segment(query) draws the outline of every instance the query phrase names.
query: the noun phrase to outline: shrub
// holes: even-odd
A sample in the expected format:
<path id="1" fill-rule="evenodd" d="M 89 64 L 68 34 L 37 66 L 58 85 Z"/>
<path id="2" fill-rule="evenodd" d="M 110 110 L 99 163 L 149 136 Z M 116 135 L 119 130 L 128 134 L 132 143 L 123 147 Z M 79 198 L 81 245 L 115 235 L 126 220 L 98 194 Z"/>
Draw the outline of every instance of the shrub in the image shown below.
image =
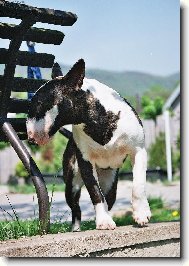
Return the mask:
<path id="1" fill-rule="evenodd" d="M 180 165 L 181 161 L 180 154 L 180 132 L 177 137 L 176 148 L 176 150 L 173 155 L 173 161 L 174 169 L 176 170 L 180 170 Z"/>
<path id="2" fill-rule="evenodd" d="M 163 198 L 157 197 L 159 198 L 155 198 L 149 197 L 148 200 L 150 207 L 151 210 L 157 209 L 161 209 L 164 208 L 164 203 L 162 199 Z"/>
<path id="3" fill-rule="evenodd" d="M 132 171 L 132 167 L 131 162 L 129 157 L 127 157 L 125 161 L 119 171 L 120 173 L 127 172 L 131 172 Z"/>
<path id="4" fill-rule="evenodd" d="M 6 142 L 1 142 L 0 140 L 0 150 L 2 150 L 9 146 L 10 144 Z"/>
<path id="5" fill-rule="evenodd" d="M 161 114 L 162 112 L 163 105 L 164 103 L 164 99 L 160 97 L 156 97 L 153 101 L 150 97 L 146 96 L 143 96 L 141 101 L 142 107 L 142 115 L 144 119 L 153 119 L 155 122 L 156 124 L 156 120 L 157 116 Z"/>
<path id="6" fill-rule="evenodd" d="M 155 143 L 151 144 L 151 145 L 148 151 L 148 167 L 151 168 L 160 168 L 165 170 L 167 169 L 166 160 L 166 149 L 165 138 L 165 134 L 161 132 L 160 132 L 159 136 L 156 139 Z M 171 151 L 172 155 L 172 168 L 174 172 L 178 166 L 178 164 L 174 162 L 176 161 L 175 156 L 175 152 Z"/>
<path id="7" fill-rule="evenodd" d="M 37 164 L 41 172 L 46 173 L 55 173 L 59 172 L 62 168 L 62 159 L 65 148 L 68 140 L 63 136 L 59 133 L 56 133 L 56 134 L 52 140 L 46 145 L 41 147 L 40 150 L 40 159 L 39 159 Z"/>
<path id="8" fill-rule="evenodd" d="M 166 155 L 165 138 L 165 134 L 161 132 L 157 138 L 156 139 L 155 143 L 152 143 L 149 149 L 148 154 L 148 159 L 149 157 L 148 163 L 148 167 L 151 168 L 155 168 L 160 167 L 160 168 L 165 170 L 166 168 Z"/>
<path id="9" fill-rule="evenodd" d="M 19 161 L 16 166 L 15 169 L 15 175 L 19 177 L 28 178 L 29 175 L 22 162 L 20 161 Z"/>

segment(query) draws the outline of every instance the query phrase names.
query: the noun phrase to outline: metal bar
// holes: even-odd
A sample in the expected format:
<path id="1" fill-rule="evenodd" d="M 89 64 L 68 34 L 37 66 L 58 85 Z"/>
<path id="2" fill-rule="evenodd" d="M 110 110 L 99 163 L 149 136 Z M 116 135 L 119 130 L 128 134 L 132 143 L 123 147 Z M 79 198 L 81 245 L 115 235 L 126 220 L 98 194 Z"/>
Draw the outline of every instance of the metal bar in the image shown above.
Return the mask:
<path id="1" fill-rule="evenodd" d="M 38 199 L 39 211 L 39 216 L 41 233 L 44 233 L 48 231 L 49 227 L 50 219 L 49 206 L 49 199 L 48 194 L 43 177 L 40 171 L 26 148 L 22 142 L 21 142 L 12 126 L 8 122 L 4 122 L 2 125 L 2 129 L 12 146 L 23 163 L 28 172 L 31 176 L 35 187 Z"/>
<path id="2" fill-rule="evenodd" d="M 62 126 L 59 130 L 59 134 L 60 133 L 65 137 L 69 139 L 73 136 L 72 132 L 71 132 L 63 127 Z"/>

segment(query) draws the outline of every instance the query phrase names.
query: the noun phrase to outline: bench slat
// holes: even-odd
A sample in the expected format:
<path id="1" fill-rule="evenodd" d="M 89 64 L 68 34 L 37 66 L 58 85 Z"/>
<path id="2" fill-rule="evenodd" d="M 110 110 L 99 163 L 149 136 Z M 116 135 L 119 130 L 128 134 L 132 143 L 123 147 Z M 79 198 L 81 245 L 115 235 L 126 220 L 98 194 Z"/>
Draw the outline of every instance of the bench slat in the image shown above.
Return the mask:
<path id="1" fill-rule="evenodd" d="M 30 41 L 47 44 L 51 44 L 58 45 L 62 43 L 64 36 L 64 35 L 62 32 L 54 30 L 39 28 L 32 27 L 23 37 L 23 41 Z M 0 38 L 5 39 L 12 39 L 18 34 L 18 30 L 19 30 L 17 25 L 4 23 L 0 23 Z"/>
<path id="2" fill-rule="evenodd" d="M 51 54 L 41 53 L 31 53 L 24 51 L 20 51 L 18 52 L 17 65 L 26 66 L 36 66 L 46 68 L 51 68 L 53 65 L 55 56 Z M 7 64 L 8 62 L 8 55 L 9 51 L 8 50 L 4 48 L 0 48 L 0 64 Z"/>
<path id="3" fill-rule="evenodd" d="M 21 99 L 11 98 L 9 102 L 8 112 L 11 113 L 28 113 L 30 102 L 30 101 L 25 99 Z"/>
<path id="4" fill-rule="evenodd" d="M 7 118 L 8 122 L 12 125 L 16 132 L 26 132 L 26 118 Z"/>
<path id="5" fill-rule="evenodd" d="M 26 119 L 24 118 L 7 118 L 7 120 L 12 126 L 19 136 L 22 136 L 21 140 L 22 139 L 27 139 L 26 121 Z M 0 130 L 0 141 L 7 141 L 6 135 L 5 135 L 1 129 Z"/>
<path id="6" fill-rule="evenodd" d="M 76 15 L 70 12 L 68 12 L 57 10 L 43 8 L 39 8 L 30 6 L 23 4 L 5 1 L 4 0 L 0 0 L 0 16 L 5 17 L 17 18 L 18 19 L 30 18 L 34 19 L 39 22 L 52 24 L 66 26 L 71 26 L 75 23 L 77 19 Z"/>
<path id="7" fill-rule="evenodd" d="M 3 132 L 2 133 L 0 129 L 0 141 L 7 142 L 8 142 L 8 140 L 4 133 Z M 27 140 L 27 133 L 17 133 L 20 140 Z"/>
<path id="8" fill-rule="evenodd" d="M 39 89 L 42 85 L 48 81 L 49 80 L 42 79 L 40 80 L 36 79 L 32 79 L 17 77 L 16 76 L 13 80 L 13 84 L 12 91 L 17 92 L 34 92 Z M 3 86 L 3 83 L 4 77 L 0 75 L 0 91 Z"/>

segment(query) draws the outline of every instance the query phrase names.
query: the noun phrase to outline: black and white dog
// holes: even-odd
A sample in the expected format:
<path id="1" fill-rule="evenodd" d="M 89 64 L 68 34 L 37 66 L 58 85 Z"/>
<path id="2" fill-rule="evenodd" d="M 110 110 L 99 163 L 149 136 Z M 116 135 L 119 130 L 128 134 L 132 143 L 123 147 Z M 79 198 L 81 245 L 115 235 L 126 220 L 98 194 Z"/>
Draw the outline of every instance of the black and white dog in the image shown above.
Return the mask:
<path id="1" fill-rule="evenodd" d="M 133 218 L 140 225 L 146 224 L 150 218 L 151 214 L 145 191 L 147 160 L 147 156 L 144 144 L 144 133 L 141 121 L 133 108 L 114 90 L 96 80 L 84 78 L 85 74 L 85 62 L 81 58 L 65 76 L 60 76 L 51 80 L 44 85 L 40 87 L 32 99 L 27 122 L 28 139 L 35 142 L 40 145 L 46 144 L 57 131 L 63 126 L 69 124 L 73 125 L 73 135 L 69 140 L 63 158 L 63 171 L 66 188 L 65 193 L 67 202 L 72 211 L 72 230 L 77 232 L 80 228 L 81 212 L 79 205 L 79 201 L 82 185 L 85 184 L 95 209 L 96 217 L 96 229 L 114 229 L 116 226 L 108 212 L 112 207 L 115 202 L 118 178 L 118 170 L 128 155 L 130 156 L 133 167 L 133 185 L 132 196 Z"/>

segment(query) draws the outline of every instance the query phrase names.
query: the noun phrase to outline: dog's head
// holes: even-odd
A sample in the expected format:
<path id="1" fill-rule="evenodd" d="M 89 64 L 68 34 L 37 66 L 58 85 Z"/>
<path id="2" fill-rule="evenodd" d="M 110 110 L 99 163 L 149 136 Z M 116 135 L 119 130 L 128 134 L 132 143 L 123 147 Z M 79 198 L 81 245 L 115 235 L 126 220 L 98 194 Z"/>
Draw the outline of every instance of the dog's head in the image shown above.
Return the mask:
<path id="1" fill-rule="evenodd" d="M 57 63 L 54 66 L 52 70 L 52 79 L 39 88 L 40 89 L 36 92 L 31 101 L 26 125 L 27 127 L 28 140 L 36 143 L 40 145 L 45 145 L 58 130 L 62 126 L 68 123 L 69 125 L 69 111 L 72 107 L 72 102 L 69 95 L 72 95 L 82 87 L 84 75 L 85 75 L 85 63 L 83 59 L 80 59 L 71 69 L 65 76 L 62 76 L 62 73 Z"/>

